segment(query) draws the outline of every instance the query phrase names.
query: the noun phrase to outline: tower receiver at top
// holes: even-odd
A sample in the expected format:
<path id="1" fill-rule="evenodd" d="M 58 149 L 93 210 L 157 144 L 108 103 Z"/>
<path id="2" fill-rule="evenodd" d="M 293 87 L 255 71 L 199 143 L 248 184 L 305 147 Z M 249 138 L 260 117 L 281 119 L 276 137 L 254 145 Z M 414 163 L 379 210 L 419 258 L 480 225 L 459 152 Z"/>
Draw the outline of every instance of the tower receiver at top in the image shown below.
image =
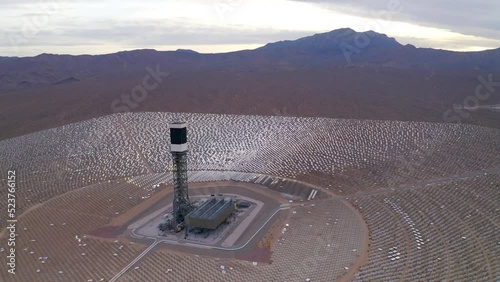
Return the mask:
<path id="1" fill-rule="evenodd" d="M 173 152 L 184 152 L 188 150 L 187 135 L 187 123 L 185 122 L 175 122 L 170 124 L 170 134 L 171 138 L 170 151 Z"/>

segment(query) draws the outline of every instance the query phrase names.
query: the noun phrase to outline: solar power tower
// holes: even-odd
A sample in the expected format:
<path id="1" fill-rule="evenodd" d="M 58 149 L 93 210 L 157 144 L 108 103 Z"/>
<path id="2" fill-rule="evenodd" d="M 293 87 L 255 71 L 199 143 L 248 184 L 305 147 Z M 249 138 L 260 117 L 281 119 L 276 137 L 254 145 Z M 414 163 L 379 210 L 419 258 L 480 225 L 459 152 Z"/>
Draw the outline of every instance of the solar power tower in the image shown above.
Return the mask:
<path id="1" fill-rule="evenodd" d="M 173 160 L 173 179 L 174 191 L 173 214 L 175 220 L 177 224 L 184 222 L 184 218 L 190 212 L 190 203 L 188 195 L 187 159 L 188 146 L 187 139 L 187 124 L 184 122 L 175 122 L 170 124 L 170 132 L 171 140 L 170 149 Z"/>

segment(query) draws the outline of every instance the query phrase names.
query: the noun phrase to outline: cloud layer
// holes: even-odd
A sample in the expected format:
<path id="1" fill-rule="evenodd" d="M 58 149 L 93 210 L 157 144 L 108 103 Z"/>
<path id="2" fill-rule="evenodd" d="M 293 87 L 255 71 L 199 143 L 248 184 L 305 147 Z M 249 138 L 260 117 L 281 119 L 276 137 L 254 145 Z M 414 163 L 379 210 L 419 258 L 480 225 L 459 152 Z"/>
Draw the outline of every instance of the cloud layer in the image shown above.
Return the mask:
<path id="1" fill-rule="evenodd" d="M 472 50 L 500 47 L 500 31 L 499 4 L 492 0 L 486 0 L 479 4 L 463 0 L 453 1 L 439 0 L 435 1 L 421 0 L 417 2 L 390 0 L 362 0 L 358 1 L 338 0 L 331 1 L 317 0 L 217 0 L 213 1 L 191 0 L 144 0 L 140 1 L 122 0 L 37 0 L 1 1 L 2 7 L 0 13 L 0 56 L 24 56 L 42 53 L 69 53 L 73 54 L 88 53 L 108 53 L 123 50 L 150 48 L 164 49 L 190 48 L 206 52 L 228 51 L 232 48 L 252 48 L 270 42 L 301 37 L 342 27 L 351 27 L 360 31 L 371 29 L 393 36 L 403 44 L 410 43 L 420 47 L 429 47 L 459 50 Z"/>
<path id="2" fill-rule="evenodd" d="M 397 0 L 359 0 L 355 1 L 347 0 L 295 0 L 293 1 L 315 4 L 334 11 L 370 18 L 377 17 L 377 12 L 387 10 L 392 6 L 401 6 L 400 10 L 394 18 L 394 20 L 430 27 L 440 28 L 463 34 L 496 39 L 500 41 L 500 2 L 496 0 L 471 1 L 467 0 L 421 0 L 417 1 Z"/>

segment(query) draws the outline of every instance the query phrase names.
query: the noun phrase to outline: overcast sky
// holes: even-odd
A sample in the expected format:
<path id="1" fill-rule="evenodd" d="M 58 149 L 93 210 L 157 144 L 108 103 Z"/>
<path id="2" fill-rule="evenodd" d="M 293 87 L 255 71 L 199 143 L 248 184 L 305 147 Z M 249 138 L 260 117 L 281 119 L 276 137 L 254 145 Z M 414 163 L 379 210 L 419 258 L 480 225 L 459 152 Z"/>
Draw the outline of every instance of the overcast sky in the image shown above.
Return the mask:
<path id="1" fill-rule="evenodd" d="M 160 50 L 191 49 L 204 53 L 221 52 L 257 48 L 269 42 L 298 38 L 343 27 L 349 27 L 359 31 L 373 30 L 393 37 L 403 44 L 452 50 L 468 51 L 500 48 L 500 0 L 473 1 L 469 0 L 356 0 L 214 0 L 137 0 L 0 0 L 0 56 L 33 56 L 41 53 L 88 54 L 112 53 L 117 51 L 149 48 Z"/>

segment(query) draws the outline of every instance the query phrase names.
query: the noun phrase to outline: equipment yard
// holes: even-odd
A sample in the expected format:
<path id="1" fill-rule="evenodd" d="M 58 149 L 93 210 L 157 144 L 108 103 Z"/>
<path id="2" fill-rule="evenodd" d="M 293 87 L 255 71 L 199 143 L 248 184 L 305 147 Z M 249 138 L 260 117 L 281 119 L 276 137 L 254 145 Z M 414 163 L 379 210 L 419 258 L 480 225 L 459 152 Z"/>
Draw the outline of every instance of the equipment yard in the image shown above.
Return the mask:
<path id="1" fill-rule="evenodd" d="M 265 187 L 259 185 L 240 183 L 229 183 L 221 182 L 216 185 L 218 186 L 208 187 L 204 183 L 202 186 L 195 184 L 191 185 L 190 190 L 191 195 L 195 195 L 195 199 L 202 196 L 210 196 L 211 194 L 204 195 L 203 192 L 209 191 L 215 189 L 224 195 L 233 197 L 251 202 L 252 206 L 243 210 L 242 208 L 231 224 L 226 224 L 221 230 L 211 231 L 204 234 L 198 234 L 190 232 L 188 238 L 184 239 L 184 233 L 176 233 L 164 235 L 159 235 L 157 226 L 162 222 L 163 216 L 167 210 L 171 210 L 172 205 L 165 205 L 158 210 L 141 218 L 127 227 L 132 231 L 131 236 L 137 238 L 155 238 L 167 243 L 169 242 L 177 244 L 181 242 L 186 243 L 199 244 L 203 246 L 234 247 L 236 242 L 240 242 L 239 247 L 247 242 L 250 238 L 263 223 L 271 219 L 270 216 L 280 207 L 279 200 L 283 200 L 279 193 L 272 191 L 258 191 Z M 166 203 L 171 202 L 172 195 L 169 195 L 157 203 Z"/>

